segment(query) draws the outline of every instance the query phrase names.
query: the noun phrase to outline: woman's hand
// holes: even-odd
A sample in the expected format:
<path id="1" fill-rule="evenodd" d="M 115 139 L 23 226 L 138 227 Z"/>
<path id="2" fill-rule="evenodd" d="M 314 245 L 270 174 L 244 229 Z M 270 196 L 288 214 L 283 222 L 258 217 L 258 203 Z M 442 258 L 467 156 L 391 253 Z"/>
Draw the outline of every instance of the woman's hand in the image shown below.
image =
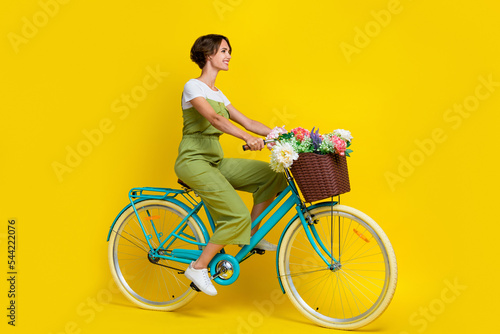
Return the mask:
<path id="1" fill-rule="evenodd" d="M 258 137 L 250 136 L 245 140 L 247 145 L 251 151 L 255 151 L 259 150 L 259 151 L 263 149 L 265 145 L 263 139 Z"/>

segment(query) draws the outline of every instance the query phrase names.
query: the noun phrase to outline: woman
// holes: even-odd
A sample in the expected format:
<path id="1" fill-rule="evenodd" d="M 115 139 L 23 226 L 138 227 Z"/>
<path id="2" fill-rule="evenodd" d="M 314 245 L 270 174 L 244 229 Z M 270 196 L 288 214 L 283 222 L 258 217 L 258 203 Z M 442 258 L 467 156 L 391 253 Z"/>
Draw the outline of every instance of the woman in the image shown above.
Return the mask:
<path id="1" fill-rule="evenodd" d="M 266 162 L 243 159 L 231 159 L 223 158 L 223 153 L 218 139 L 221 134 L 227 133 L 245 141 L 251 150 L 260 150 L 265 146 L 262 138 L 253 135 L 265 136 L 272 130 L 263 124 L 247 117 L 235 108 L 214 84 L 219 71 L 227 71 L 232 51 L 229 41 L 226 36 L 211 34 L 197 38 L 191 50 L 191 58 L 203 72 L 198 78 L 189 80 L 185 85 L 182 97 L 183 120 L 183 137 L 179 147 L 179 154 L 175 164 L 175 171 L 178 177 L 201 196 L 216 224 L 216 229 L 199 258 L 191 263 L 185 273 L 186 277 L 193 282 L 200 290 L 209 295 L 216 296 L 217 292 L 208 275 L 207 267 L 212 258 L 227 244 L 249 244 L 250 238 L 257 230 L 258 226 L 251 230 L 251 223 L 270 204 L 277 194 L 286 187 L 285 175 L 273 173 Z M 235 190 L 241 190 L 253 193 L 254 205 L 251 214 Z M 276 246 L 262 239 L 255 248 L 266 250 L 276 250 Z M 234 125 L 230 120 L 240 124 L 247 132 Z"/>

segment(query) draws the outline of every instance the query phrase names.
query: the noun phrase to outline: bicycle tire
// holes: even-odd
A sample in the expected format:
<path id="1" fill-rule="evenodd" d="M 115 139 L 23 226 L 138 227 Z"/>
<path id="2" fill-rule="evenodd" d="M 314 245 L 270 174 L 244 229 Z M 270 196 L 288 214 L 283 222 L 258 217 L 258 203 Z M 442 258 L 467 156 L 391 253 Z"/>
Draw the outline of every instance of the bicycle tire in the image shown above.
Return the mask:
<path id="1" fill-rule="evenodd" d="M 197 293 L 191 289 L 189 280 L 177 271 L 151 262 L 148 257 L 149 246 L 132 207 L 130 207 L 119 216 L 111 234 L 108 250 L 108 259 L 112 275 L 122 293 L 133 303 L 142 308 L 161 311 L 171 311 L 182 307 L 194 298 Z M 144 200 L 135 205 L 147 233 L 153 236 L 150 240 L 154 248 L 158 246 L 159 242 L 153 230 L 151 220 L 155 223 L 156 231 L 166 237 L 182 220 L 187 214 L 185 210 L 174 203 L 164 200 Z M 198 242 L 204 243 L 205 239 L 199 226 L 191 216 L 183 233 Z M 201 249 L 201 247 L 184 241 L 179 238 L 168 249 Z M 159 259 L 157 263 L 185 271 L 188 265 L 180 262 Z M 145 218 L 150 216 L 150 220 Z"/>
<path id="2" fill-rule="evenodd" d="M 278 258 L 278 268 L 284 290 L 295 307 L 308 318 L 320 326 L 337 329 L 350 330 L 365 326 L 373 321 L 383 313 L 393 298 L 397 283 L 397 263 L 393 248 L 386 235 L 376 222 L 365 214 L 353 208 L 341 205 L 332 206 L 331 202 L 321 204 L 310 210 L 318 236 L 324 244 L 325 248 L 339 260 L 340 266 L 326 265 L 308 240 L 300 218 L 295 219 L 288 227 L 281 242 Z"/>

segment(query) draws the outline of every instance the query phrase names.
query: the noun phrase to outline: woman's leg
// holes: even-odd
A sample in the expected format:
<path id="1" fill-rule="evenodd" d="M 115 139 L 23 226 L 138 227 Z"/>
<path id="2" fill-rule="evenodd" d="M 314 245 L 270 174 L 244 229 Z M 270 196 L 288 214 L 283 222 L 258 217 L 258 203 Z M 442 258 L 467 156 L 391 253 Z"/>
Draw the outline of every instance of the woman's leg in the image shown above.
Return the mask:
<path id="1" fill-rule="evenodd" d="M 203 269 L 207 268 L 209 263 L 212 259 L 225 245 L 220 245 L 212 243 L 209 242 L 198 259 L 191 265 L 195 269 Z"/>
<path id="2" fill-rule="evenodd" d="M 220 245 L 209 242 L 198 259 L 191 265 L 195 269 L 200 269 L 207 268 L 209 263 L 216 254 L 220 252 L 220 250 L 226 245 Z M 251 218 L 252 222 L 271 204 L 274 198 L 268 200 L 261 203 L 255 204 L 251 212 Z M 256 233 L 259 227 L 260 223 L 252 229 L 251 234 L 252 235 Z"/>
<path id="3" fill-rule="evenodd" d="M 271 198 L 271 199 L 265 201 L 254 205 L 251 212 L 251 218 L 252 222 L 271 204 L 274 199 L 275 198 Z M 260 222 L 251 230 L 251 235 L 255 234 L 259 228 Z"/>
<path id="4" fill-rule="evenodd" d="M 270 168 L 268 163 L 261 161 L 245 159 L 227 158 L 222 161 L 219 168 L 220 171 L 235 189 L 252 193 L 254 198 L 254 205 L 251 214 L 251 218 L 252 222 L 270 205 L 275 198 L 276 194 L 284 190 L 287 186 L 287 182 L 284 174 L 280 174 L 276 173 Z M 259 229 L 258 225 L 251 230 L 251 236 Z"/>

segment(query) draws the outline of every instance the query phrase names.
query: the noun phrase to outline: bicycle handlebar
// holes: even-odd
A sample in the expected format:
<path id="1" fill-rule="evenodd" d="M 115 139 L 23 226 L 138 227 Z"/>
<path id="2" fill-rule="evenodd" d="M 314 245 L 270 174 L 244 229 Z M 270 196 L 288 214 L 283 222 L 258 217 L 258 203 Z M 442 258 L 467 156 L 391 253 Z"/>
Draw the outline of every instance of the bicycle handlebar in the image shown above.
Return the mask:
<path id="1" fill-rule="evenodd" d="M 271 139 L 267 140 L 263 139 L 264 143 L 265 146 L 268 142 L 269 143 L 277 141 L 275 139 Z M 243 150 L 245 151 L 249 149 L 249 146 L 245 144 L 245 145 L 242 146 Z"/>

